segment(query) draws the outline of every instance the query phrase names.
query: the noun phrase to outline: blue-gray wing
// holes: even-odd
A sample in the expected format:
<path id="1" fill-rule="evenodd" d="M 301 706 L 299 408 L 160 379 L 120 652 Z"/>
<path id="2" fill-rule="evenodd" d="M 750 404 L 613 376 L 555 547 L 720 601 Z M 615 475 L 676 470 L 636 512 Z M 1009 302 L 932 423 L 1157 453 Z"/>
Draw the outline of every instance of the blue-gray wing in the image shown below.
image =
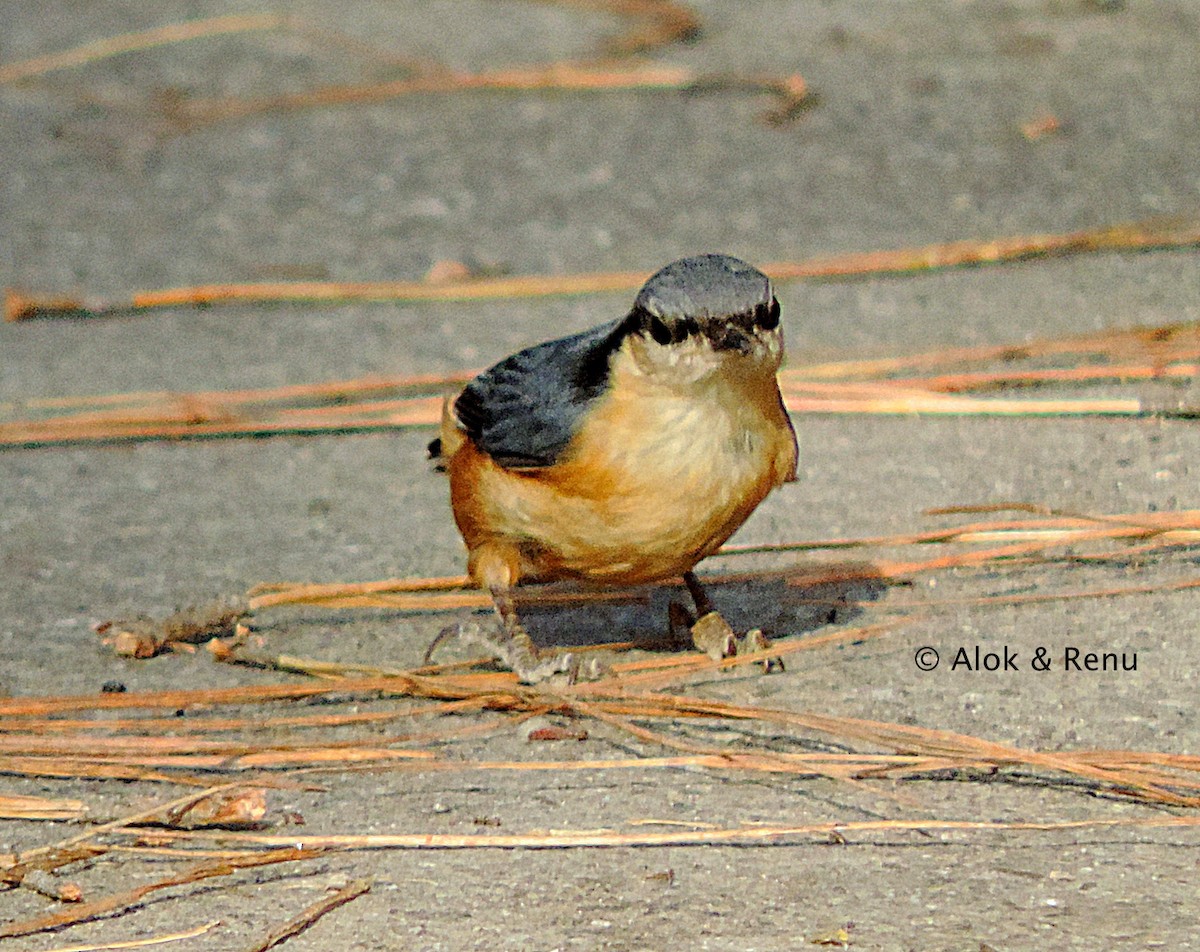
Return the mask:
<path id="1" fill-rule="evenodd" d="M 539 344 L 504 359 L 471 382 L 454 402 L 454 415 L 473 443 L 501 465 L 510 468 L 533 468 L 553 465 L 567 447 L 591 404 L 606 391 L 611 354 L 619 347 L 623 335 L 622 322 L 615 321 L 572 336 Z"/>

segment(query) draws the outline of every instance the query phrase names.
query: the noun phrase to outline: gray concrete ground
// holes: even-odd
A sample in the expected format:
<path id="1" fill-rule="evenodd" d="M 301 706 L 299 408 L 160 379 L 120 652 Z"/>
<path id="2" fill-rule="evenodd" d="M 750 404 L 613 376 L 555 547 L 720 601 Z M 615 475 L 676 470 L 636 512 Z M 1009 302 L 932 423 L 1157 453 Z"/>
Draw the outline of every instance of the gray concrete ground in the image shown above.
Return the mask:
<path id="1" fill-rule="evenodd" d="M 1200 208 L 1200 7 L 1188 1 L 982 0 L 692 2 L 706 29 L 698 42 L 657 52 L 656 59 L 715 72 L 803 73 L 821 102 L 796 123 L 770 128 L 758 119 L 771 100 L 755 92 L 455 95 L 260 116 L 169 135 L 153 117 L 163 97 L 257 94 L 390 76 L 387 57 L 429 56 L 471 70 L 591 54 L 620 24 L 608 16 L 531 2 L 338 3 L 305 0 L 286 9 L 381 51 L 380 55 L 298 34 L 247 34 L 140 51 L 0 89 L 0 282 L 32 289 L 119 293 L 142 287 L 299 274 L 351 279 L 417 278 L 441 258 L 529 273 L 656 267 L 684 253 L 720 249 L 756 262 L 980 236 L 1073 229 Z M 221 919 L 222 927 L 178 947 L 238 950 L 348 876 L 375 875 L 375 889 L 289 944 L 298 949 L 794 949 L 851 921 L 853 949 L 1180 949 L 1197 947 L 1197 836 L 1188 830 L 1091 830 L 961 837 L 905 834 L 785 847 L 367 853 L 329 858 L 316 877 L 268 871 L 177 892 L 119 919 L 7 944 L 26 949 L 134 938 Z M 423 462 L 424 433 L 0 452 L 0 685 L 8 694 L 89 693 L 115 678 L 134 690 L 264 683 L 278 677 L 178 655 L 134 663 L 111 657 L 89 628 L 99 618 L 171 607 L 266 580 L 332 581 L 459 573 L 463 558 L 440 481 Z M 1139 748 L 1196 754 L 1197 600 L 1183 594 L 987 610 L 960 606 L 873 643 L 802 655 L 781 677 L 720 679 L 704 689 L 716 697 L 957 730 L 1033 748 Z M 71 394 L 245 387 L 480 366 L 530 342 L 612 318 L 629 294 L 514 303 L 224 308 L 0 326 L 0 402 Z M 737 538 L 743 542 L 919 529 L 924 507 L 1018 499 L 1101 513 L 1196 507 L 1197 428 L 1184 421 L 801 418 L 802 480 L 769 499 Z M 564 774 L 365 773 L 330 776 L 328 793 L 286 795 L 312 832 L 476 832 L 475 817 L 498 817 L 502 830 L 618 828 L 645 817 L 727 824 L 873 818 L 1058 819 L 1151 815 L 1070 787 L 1025 781 L 849 785 L 680 771 Z M 1193 251 L 1067 259 L 907 278 L 780 287 L 793 357 L 873 355 L 1200 317 L 1200 274 Z M 0 63 L 186 18 L 263 9 L 256 3 L 1 1 Z M 447 616 L 294 613 L 267 626 L 272 649 L 328 658 L 413 665 Z M 911 659 L 922 644 L 1138 650 L 1136 674 L 920 674 Z M 1195 568 L 1187 552 L 1165 568 L 1018 569 L 986 577 L 939 578 L 943 590 L 997 593 L 1147 581 Z M 103 819 L 169 796 L 162 788 L 5 778 L 6 791 L 83 797 Z M 453 746 L 448 755 L 492 759 L 527 756 L 524 727 Z M 64 838 L 70 826 L 2 824 L 0 852 Z M 0 920 L 37 914 L 47 902 L 26 890 L 0 896 Z M 601 727 L 578 756 L 618 756 L 631 744 Z M 1062 133 L 1029 142 L 1019 125 L 1048 111 L 1063 121 Z M 118 862 L 82 875 L 102 893 L 126 872 Z M 783 633 L 816 625 L 784 611 L 774 622 Z M 858 621 L 883 611 L 902 591 L 862 606 Z M 587 618 L 568 612 L 548 624 L 568 629 Z"/>

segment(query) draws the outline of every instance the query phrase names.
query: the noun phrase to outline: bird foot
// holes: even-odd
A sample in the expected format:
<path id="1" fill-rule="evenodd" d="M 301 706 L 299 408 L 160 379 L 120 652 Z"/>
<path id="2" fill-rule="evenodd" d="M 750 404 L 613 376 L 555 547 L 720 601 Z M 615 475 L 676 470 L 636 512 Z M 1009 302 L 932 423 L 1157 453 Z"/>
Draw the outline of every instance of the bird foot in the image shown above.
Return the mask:
<path id="1" fill-rule="evenodd" d="M 610 672 L 599 658 L 581 658 L 569 651 L 541 652 L 521 628 L 513 631 L 503 626 L 488 628 L 473 622 L 463 622 L 442 630 L 426 652 L 425 663 L 430 663 L 434 650 L 443 642 L 451 639 L 486 650 L 505 667 L 514 673 L 522 684 L 535 685 L 561 676 L 567 684 L 598 680 Z"/>
<path id="2" fill-rule="evenodd" d="M 702 651 L 714 660 L 735 656 L 737 652 L 737 636 L 724 618 L 716 611 L 710 611 L 703 615 L 692 624 L 690 628 L 693 643 L 697 649 Z"/>
<path id="3" fill-rule="evenodd" d="M 718 611 L 709 611 L 693 623 L 690 628 L 693 644 L 714 660 L 765 650 L 772 644 L 760 629 L 752 629 L 743 635 L 737 635 Z M 763 660 L 764 674 L 774 670 L 785 671 L 783 659 L 776 657 Z"/>

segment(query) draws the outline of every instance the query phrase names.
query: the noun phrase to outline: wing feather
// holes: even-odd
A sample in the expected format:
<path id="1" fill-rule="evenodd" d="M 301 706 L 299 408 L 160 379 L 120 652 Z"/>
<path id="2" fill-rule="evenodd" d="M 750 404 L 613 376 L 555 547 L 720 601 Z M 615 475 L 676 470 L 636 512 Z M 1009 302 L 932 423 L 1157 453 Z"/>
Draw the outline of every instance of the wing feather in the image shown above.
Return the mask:
<path id="1" fill-rule="evenodd" d="M 614 321 L 575 335 L 539 344 L 506 358 L 473 380 L 454 402 L 454 416 L 475 445 L 505 468 L 538 468 L 553 465 L 568 446 L 589 406 L 606 391 L 610 356 L 619 347 L 623 334 L 621 321 Z"/>

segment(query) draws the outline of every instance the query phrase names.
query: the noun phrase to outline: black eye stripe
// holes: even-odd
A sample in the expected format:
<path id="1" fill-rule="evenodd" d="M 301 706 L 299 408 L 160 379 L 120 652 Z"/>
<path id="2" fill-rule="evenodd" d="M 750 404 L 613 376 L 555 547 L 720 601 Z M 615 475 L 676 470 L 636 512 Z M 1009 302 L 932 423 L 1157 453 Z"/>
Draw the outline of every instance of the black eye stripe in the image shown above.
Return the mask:
<path id="1" fill-rule="evenodd" d="M 674 338 L 671 328 L 657 316 L 651 316 L 649 323 L 649 331 L 654 341 L 661 345 L 666 345 L 672 343 Z"/>
<path id="2" fill-rule="evenodd" d="M 700 333 L 700 327 L 697 321 L 691 318 L 686 318 L 669 322 L 651 314 L 646 322 L 645 327 L 654 341 L 662 346 L 681 343 L 689 337 Z"/>
<path id="3" fill-rule="evenodd" d="M 677 345 L 692 337 L 711 336 L 718 325 L 741 329 L 741 333 L 752 334 L 761 330 L 771 331 L 779 325 L 779 303 L 774 297 L 770 302 L 760 303 L 747 310 L 721 318 L 699 321 L 694 317 L 663 318 L 644 309 L 636 308 L 628 317 L 626 326 L 632 331 L 645 335 L 661 346 Z"/>
<path id="4" fill-rule="evenodd" d="M 780 307 L 777 299 L 772 298 L 771 302 L 758 305 L 755 309 L 755 324 L 760 327 L 766 330 L 771 330 L 778 326 L 780 317 Z"/>

